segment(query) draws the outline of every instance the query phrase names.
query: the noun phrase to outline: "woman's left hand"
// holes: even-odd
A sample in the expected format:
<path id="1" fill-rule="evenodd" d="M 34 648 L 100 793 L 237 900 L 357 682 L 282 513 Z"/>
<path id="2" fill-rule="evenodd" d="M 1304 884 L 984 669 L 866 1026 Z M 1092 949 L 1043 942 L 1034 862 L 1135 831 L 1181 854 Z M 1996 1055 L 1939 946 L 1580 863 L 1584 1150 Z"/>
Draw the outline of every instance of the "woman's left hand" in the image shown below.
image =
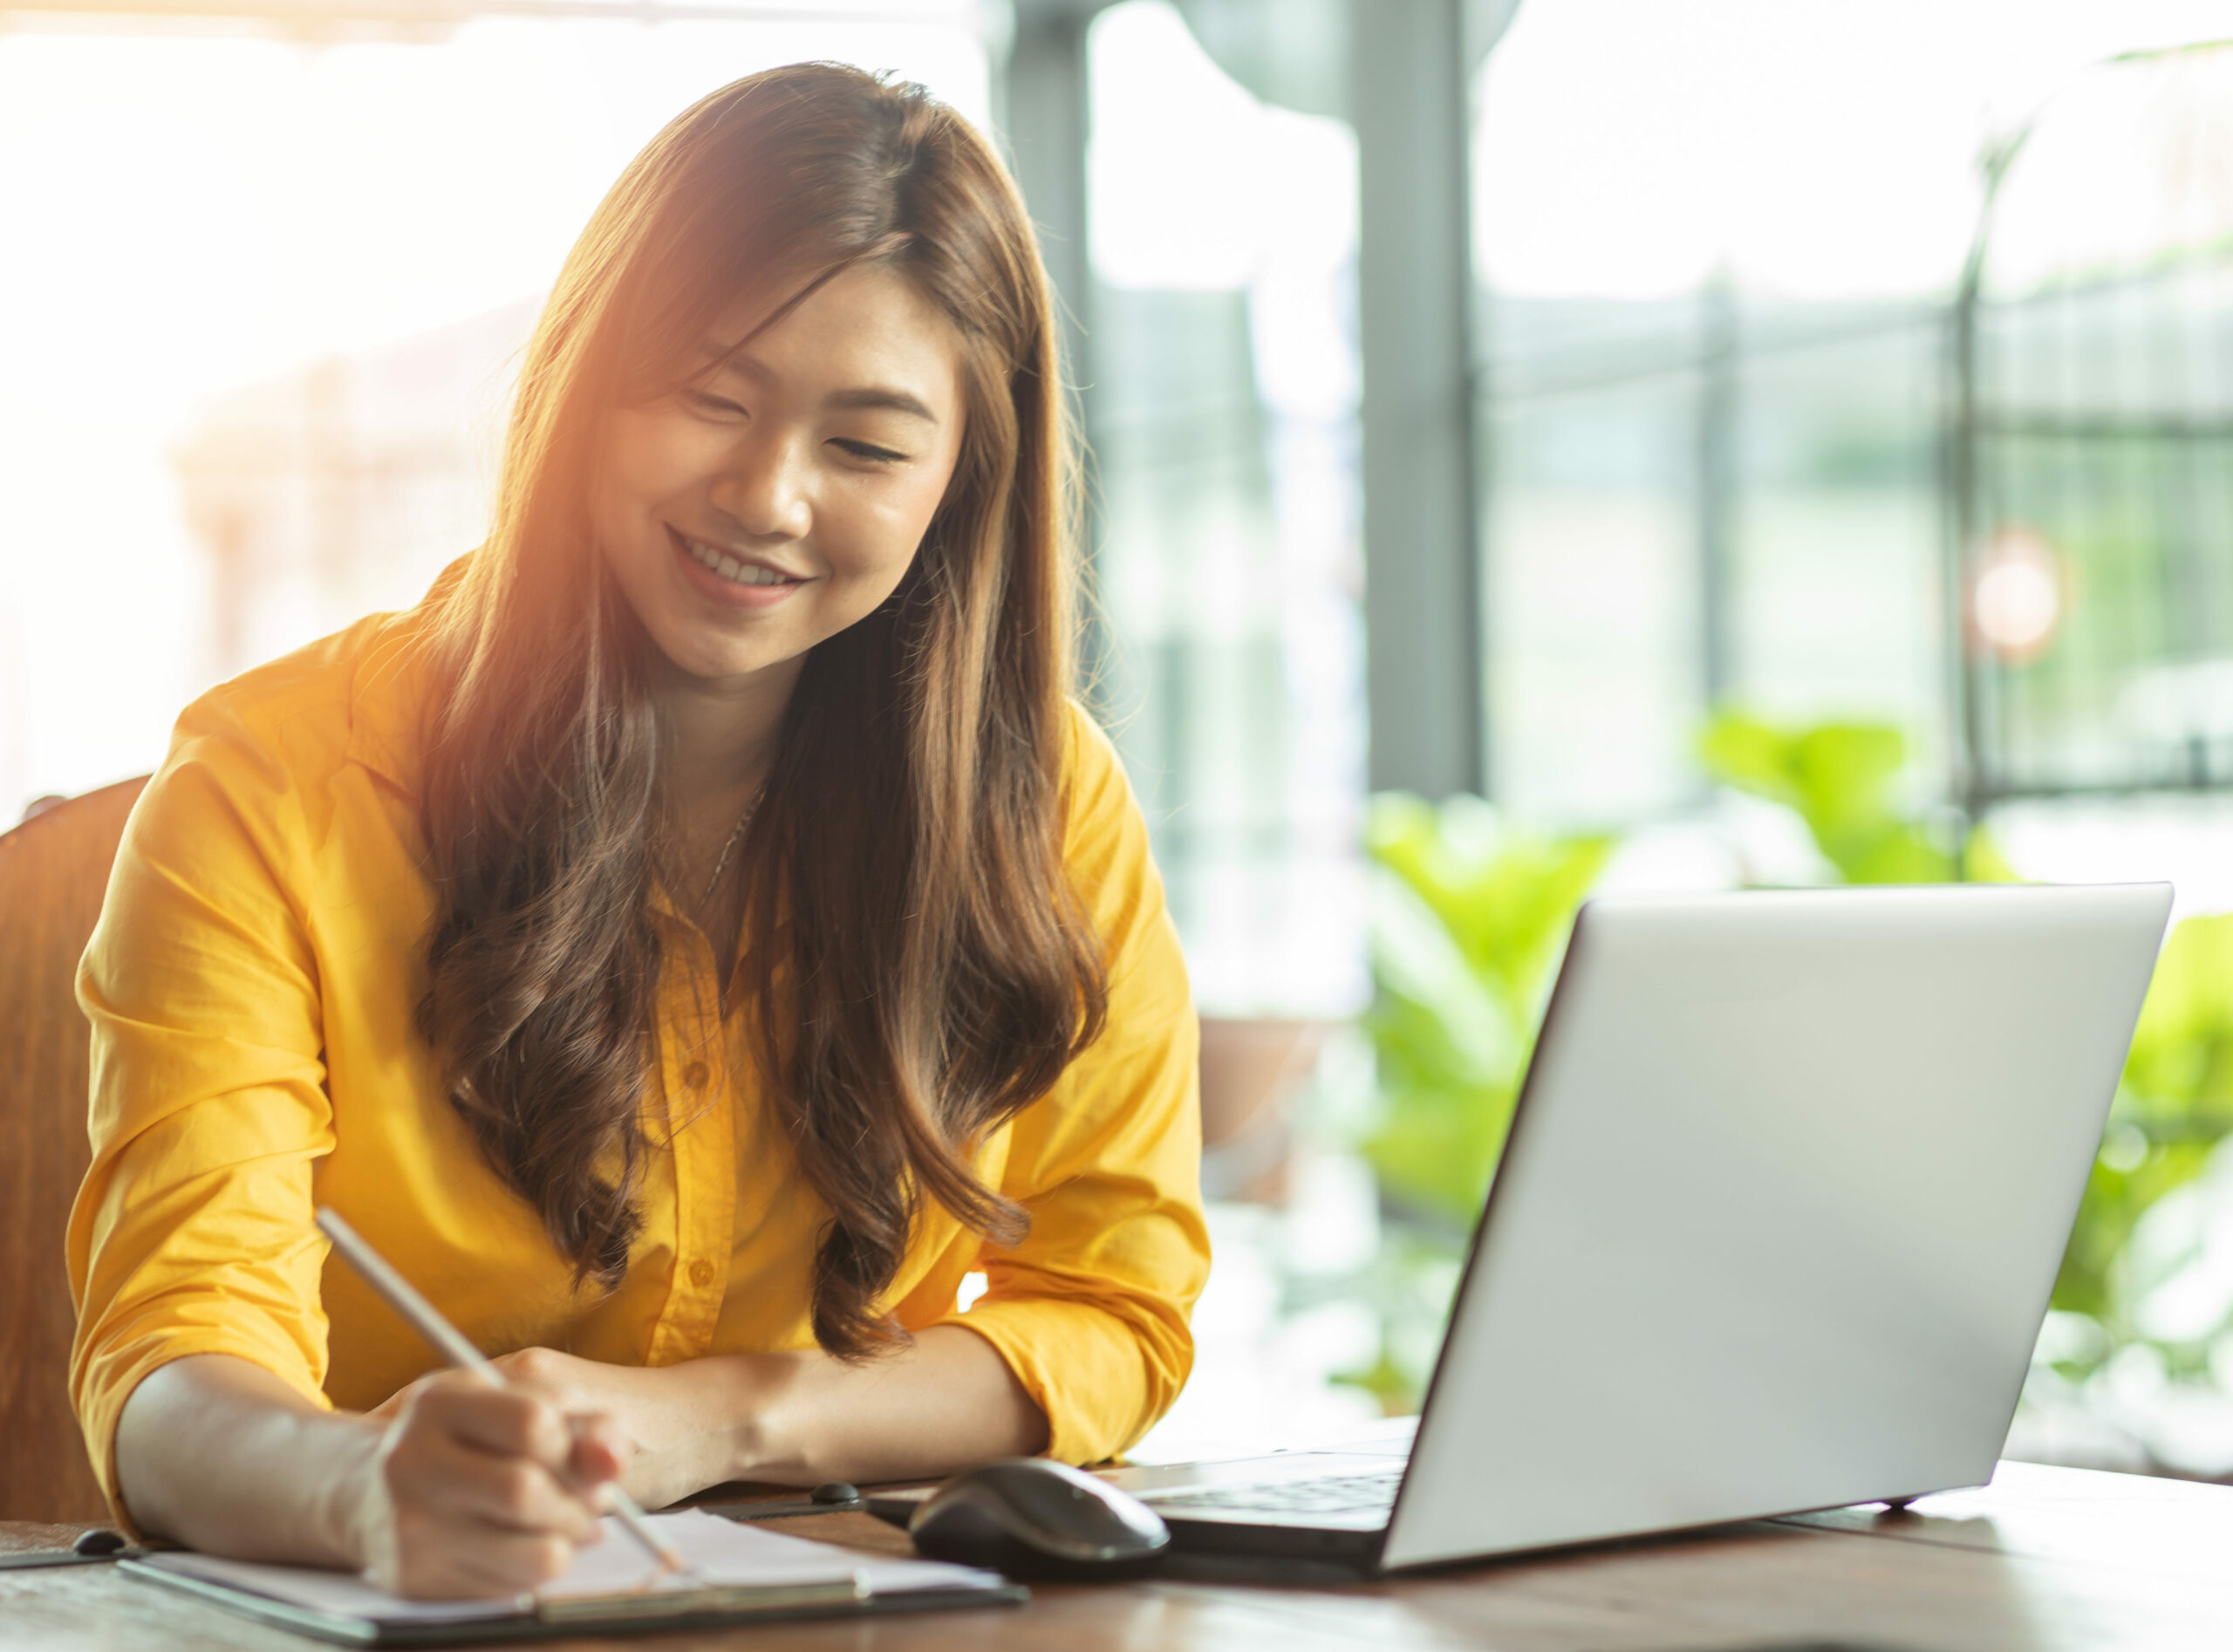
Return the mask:
<path id="1" fill-rule="evenodd" d="M 657 1510 L 727 1478 L 734 1442 L 748 1417 L 738 1415 L 734 1395 L 724 1403 L 709 1403 L 700 1361 L 665 1368 L 620 1367 L 536 1346 L 499 1356 L 490 1362 L 506 1379 L 553 1396 L 566 1413 L 606 1412 L 637 1447 L 621 1484 L 645 1507 Z M 391 1416 L 415 1388 L 415 1382 L 372 1410 L 374 1417 Z"/>

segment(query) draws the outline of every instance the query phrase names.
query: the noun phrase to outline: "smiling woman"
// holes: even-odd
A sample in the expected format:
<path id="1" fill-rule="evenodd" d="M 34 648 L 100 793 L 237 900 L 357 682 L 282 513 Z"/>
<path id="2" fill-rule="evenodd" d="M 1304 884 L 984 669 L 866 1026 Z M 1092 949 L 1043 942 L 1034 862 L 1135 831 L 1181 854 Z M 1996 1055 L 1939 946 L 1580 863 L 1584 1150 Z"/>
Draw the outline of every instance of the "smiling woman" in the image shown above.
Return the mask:
<path id="1" fill-rule="evenodd" d="M 897 1478 L 1032 1450 L 1082 1462 L 1123 1449 L 1168 1407 L 1192 1362 L 1186 1315 L 1204 1279 L 1193 1013 L 1138 811 L 1105 740 L 1069 699 L 1069 460 L 1047 284 L 1015 191 L 980 136 L 920 91 L 824 64 L 770 72 L 713 94 L 662 133 L 613 188 L 566 263 L 527 358 L 491 536 L 407 614 L 381 616 L 229 684 L 190 707 L 129 829 L 80 986 L 95 1038 L 94 1160 L 72 1221 L 76 1397 L 94 1460 L 121 1519 L 218 1553 L 362 1567 L 418 1594 L 509 1594 L 566 1565 L 612 1478 L 654 1506 L 722 1481 Z M 328 1255 L 311 1212 L 338 1209 L 514 1379 L 500 1392 L 451 1376 Z M 980 1270 L 988 1287 L 964 1315 L 956 1291 Z"/>

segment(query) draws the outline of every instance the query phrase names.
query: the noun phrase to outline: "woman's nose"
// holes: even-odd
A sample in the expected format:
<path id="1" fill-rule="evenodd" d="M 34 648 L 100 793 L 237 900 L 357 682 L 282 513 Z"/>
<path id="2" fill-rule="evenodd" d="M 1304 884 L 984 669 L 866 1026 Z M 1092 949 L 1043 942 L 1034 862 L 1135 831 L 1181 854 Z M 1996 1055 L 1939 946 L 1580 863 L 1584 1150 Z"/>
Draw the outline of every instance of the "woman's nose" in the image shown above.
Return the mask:
<path id="1" fill-rule="evenodd" d="M 740 440 L 714 481 L 711 502 L 752 537 L 771 539 L 803 538 L 811 529 L 812 513 L 806 457 L 795 441 L 774 435 Z"/>

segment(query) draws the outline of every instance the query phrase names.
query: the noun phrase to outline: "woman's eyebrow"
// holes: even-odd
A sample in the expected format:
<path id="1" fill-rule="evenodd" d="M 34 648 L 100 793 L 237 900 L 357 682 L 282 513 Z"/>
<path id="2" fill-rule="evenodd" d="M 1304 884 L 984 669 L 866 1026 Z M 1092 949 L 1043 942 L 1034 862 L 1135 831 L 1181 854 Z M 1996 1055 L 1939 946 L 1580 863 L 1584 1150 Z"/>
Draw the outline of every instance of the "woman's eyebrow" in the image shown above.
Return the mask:
<path id="1" fill-rule="evenodd" d="M 838 391 L 825 398 L 824 406 L 833 411 L 891 411 L 935 425 L 939 421 L 937 413 L 918 396 L 900 388 L 868 385 Z M 717 372 L 729 372 L 764 385 L 774 378 L 768 369 L 738 346 L 708 343 L 705 347 L 710 367 Z"/>
<path id="2" fill-rule="evenodd" d="M 882 410 L 896 412 L 936 425 L 938 416 L 921 399 L 904 390 L 878 386 L 864 386 L 835 392 L 825 399 L 825 406 L 834 410 Z"/>

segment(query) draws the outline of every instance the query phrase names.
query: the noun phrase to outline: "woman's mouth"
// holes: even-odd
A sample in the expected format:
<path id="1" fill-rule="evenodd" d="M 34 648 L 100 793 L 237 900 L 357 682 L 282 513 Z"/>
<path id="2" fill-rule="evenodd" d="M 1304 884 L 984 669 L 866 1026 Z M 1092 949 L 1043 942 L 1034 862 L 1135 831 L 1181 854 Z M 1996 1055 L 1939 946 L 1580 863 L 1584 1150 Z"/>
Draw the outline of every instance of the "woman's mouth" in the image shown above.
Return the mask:
<path id="1" fill-rule="evenodd" d="M 720 578 L 735 585 L 746 587 L 770 587 L 795 585 L 806 583 L 802 579 L 757 562 L 746 562 L 716 547 L 697 540 L 669 527 L 667 530 L 677 547 L 701 567 Z"/>

